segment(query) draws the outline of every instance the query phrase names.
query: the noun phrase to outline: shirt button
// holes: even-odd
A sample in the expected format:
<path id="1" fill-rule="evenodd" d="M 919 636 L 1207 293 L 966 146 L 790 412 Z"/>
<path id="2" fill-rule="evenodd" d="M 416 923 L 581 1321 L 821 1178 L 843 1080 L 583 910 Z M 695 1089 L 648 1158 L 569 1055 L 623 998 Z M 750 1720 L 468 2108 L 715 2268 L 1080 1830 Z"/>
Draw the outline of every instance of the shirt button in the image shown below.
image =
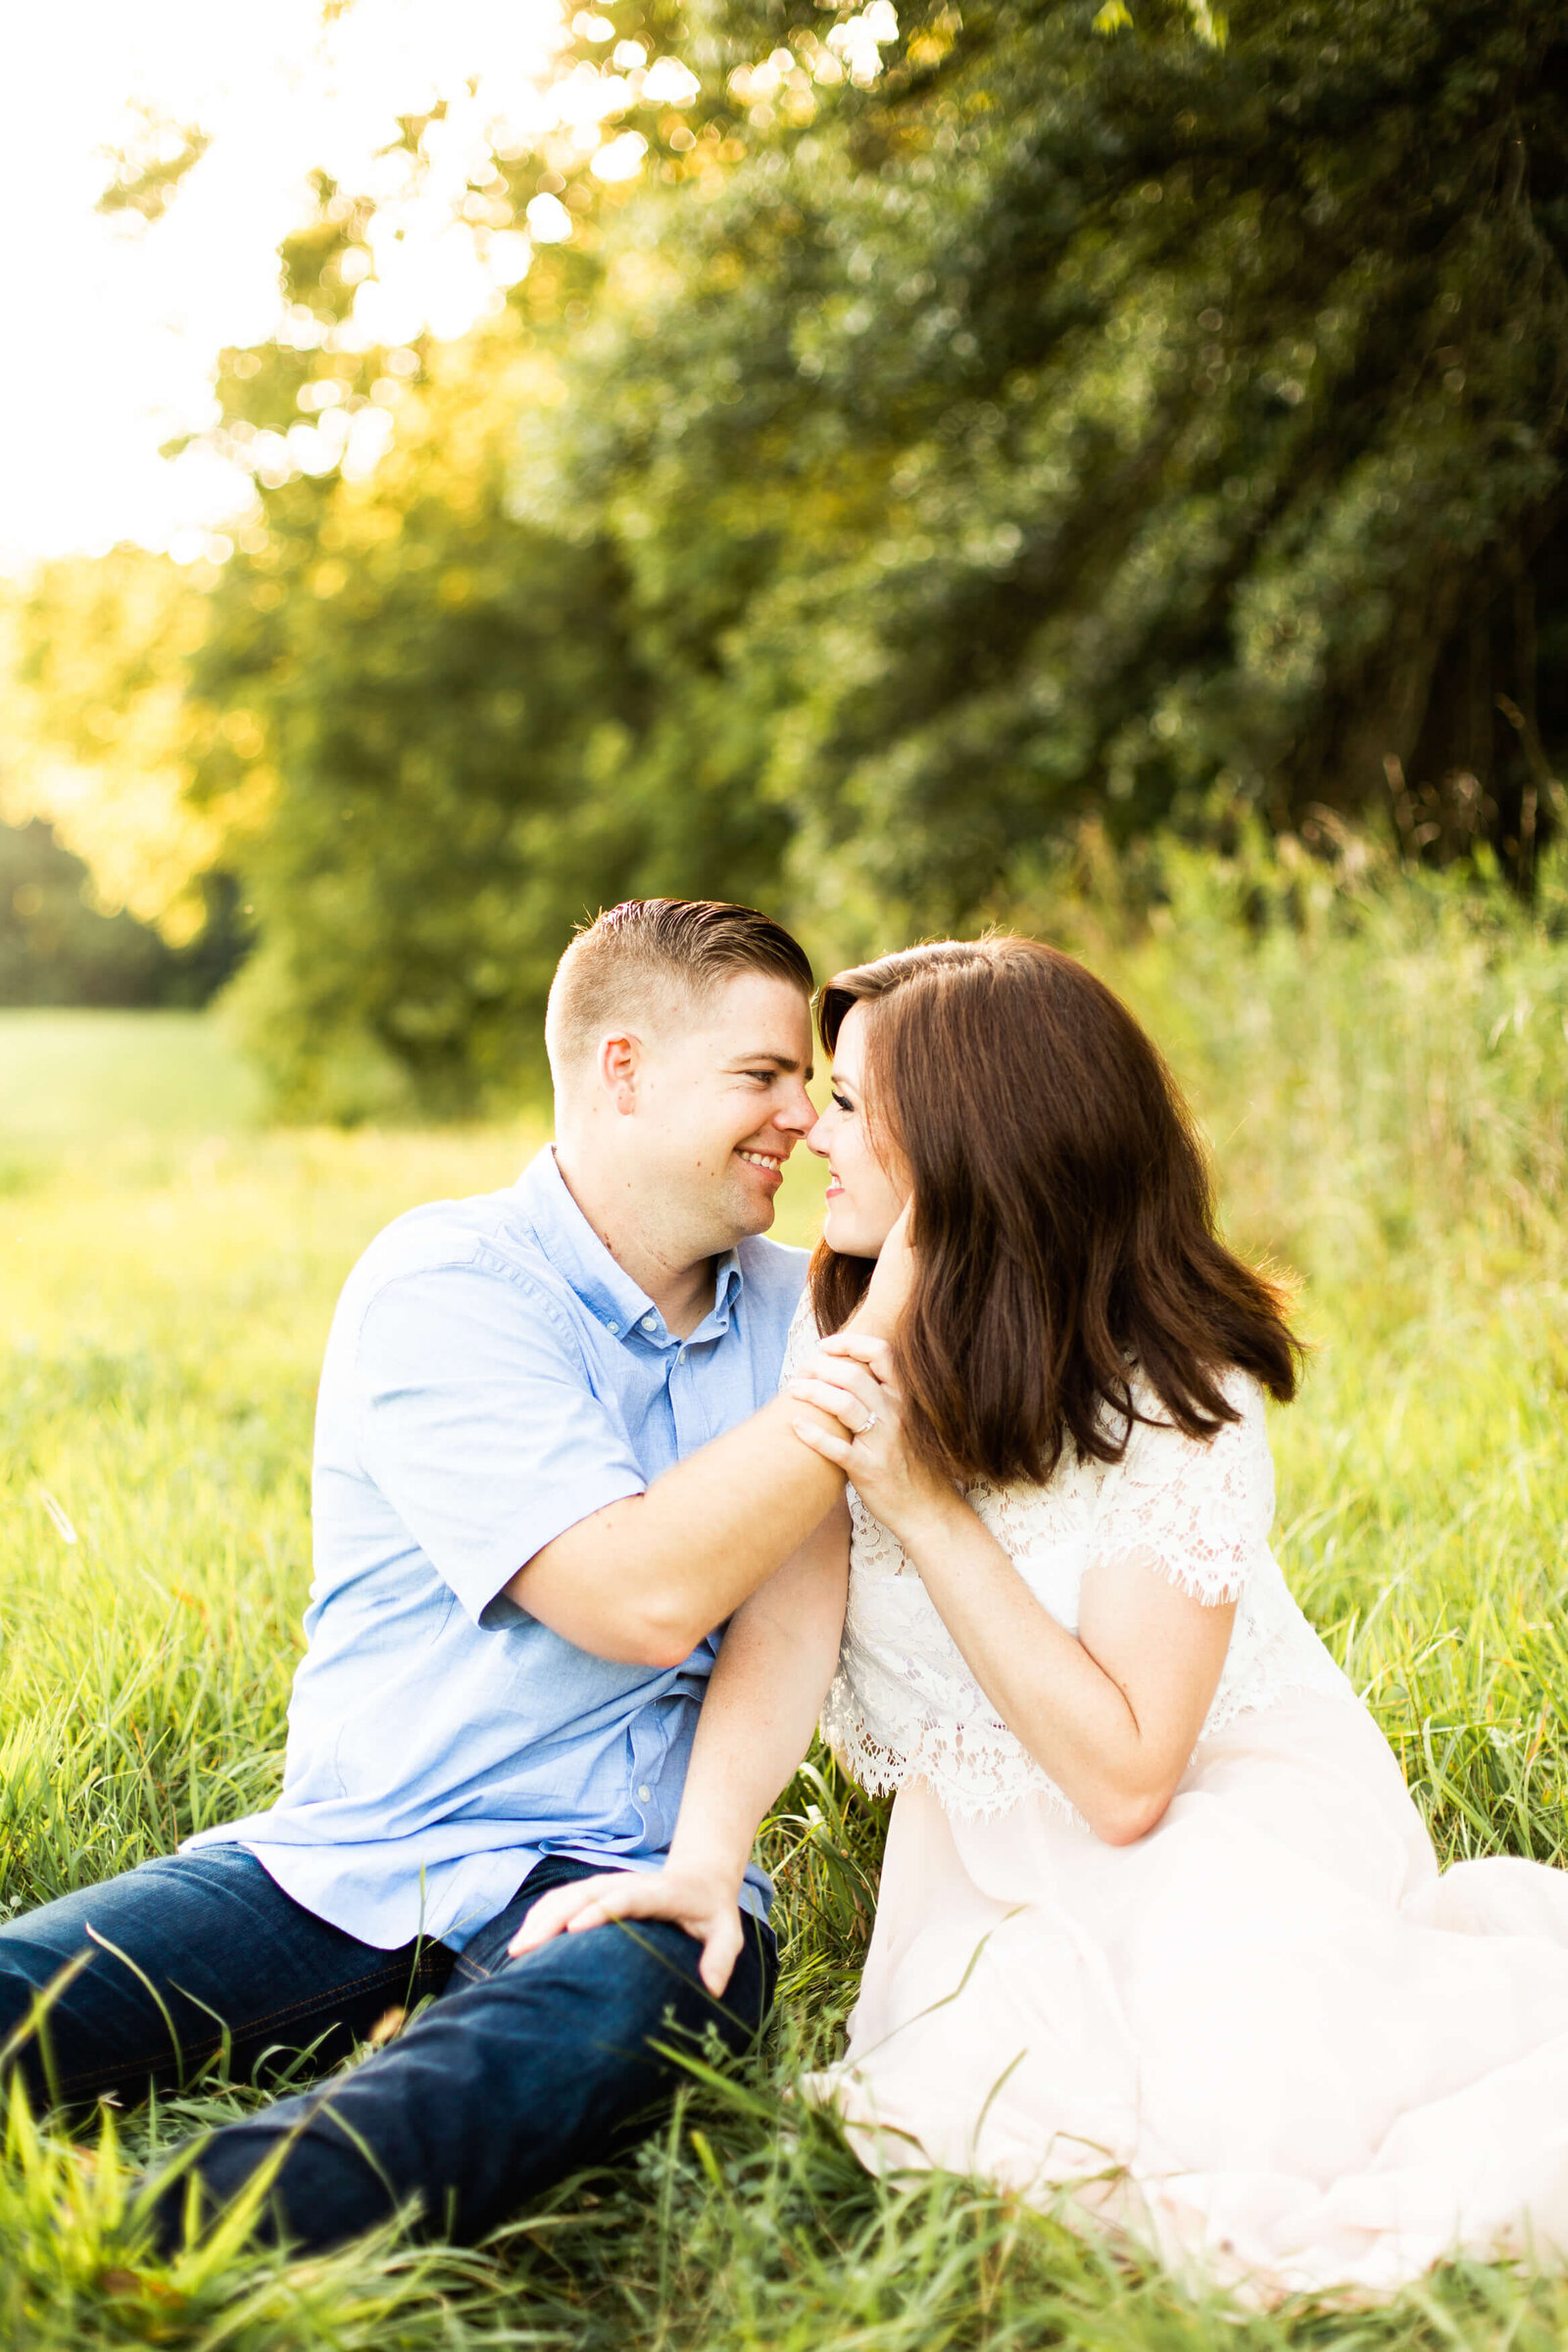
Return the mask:
<path id="1" fill-rule="evenodd" d="M 645 1803 L 651 1801 L 652 1791 L 647 1784 L 639 1786 L 637 1792 L 638 1800 Z"/>
<path id="2" fill-rule="evenodd" d="M 612 1336 L 619 1336 L 620 1327 L 617 1322 L 611 1321 L 607 1327 Z"/>
<path id="3" fill-rule="evenodd" d="M 682 1364 L 686 1359 L 687 1351 L 685 1348 L 681 1348 L 678 1351 L 676 1361 Z"/>
<path id="4" fill-rule="evenodd" d="M 657 1314 L 651 1311 L 641 1320 L 645 1331 L 652 1332 L 657 1327 Z"/>

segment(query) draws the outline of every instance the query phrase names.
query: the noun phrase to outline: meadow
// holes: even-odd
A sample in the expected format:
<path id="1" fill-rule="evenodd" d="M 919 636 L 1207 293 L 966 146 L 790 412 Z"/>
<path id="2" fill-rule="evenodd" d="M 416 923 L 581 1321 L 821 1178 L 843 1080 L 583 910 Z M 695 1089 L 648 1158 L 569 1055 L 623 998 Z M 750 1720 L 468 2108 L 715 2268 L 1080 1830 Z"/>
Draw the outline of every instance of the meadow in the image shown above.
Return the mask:
<path id="1" fill-rule="evenodd" d="M 1504 1850 L 1568 1864 L 1568 891 L 1548 872 L 1535 915 L 1427 880 L 1275 870 L 1265 881 L 1173 861 L 1152 919 L 1089 899 L 1021 910 L 1076 942 L 1150 1023 L 1190 1092 L 1213 1146 L 1231 1234 L 1297 1276 L 1313 1361 L 1300 1402 L 1276 1418 L 1279 1552 L 1297 1594 L 1376 1709 L 1446 1856 Z M 537 1113 L 480 1127 L 341 1132 L 273 1128 L 217 1015 L 5 1013 L 0 1031 L 0 1917 L 105 1875 L 262 1800 L 275 1784 L 309 1566 L 308 1473 L 315 1374 L 338 1284 L 368 1236 L 415 1201 L 506 1184 L 545 1132 Z M 578 2180 L 471 2253 L 380 2240 L 297 2265 L 221 2240 L 167 2269 L 142 2261 L 125 2216 L 126 2180 L 143 2158 L 250 2095 L 212 2078 L 141 2115 L 111 2115 L 73 2135 L 9 2107 L 0 2172 L 0 2345 L 635 2347 L 637 2352 L 916 2352 L 1071 2343 L 1112 2352 L 1309 2345 L 1545 2347 L 1568 2331 L 1568 2288 L 1548 2275 L 1456 2264 L 1382 2309 L 1292 2304 L 1265 2316 L 1069 2236 L 1055 2222 L 954 2178 L 873 2184 L 828 2126 L 786 2101 L 791 2073 L 832 2044 L 850 2003 L 874 1883 L 880 1816 L 818 1758 L 782 1801 L 765 1840 L 779 1874 L 784 1979 L 777 2034 L 751 2066 L 693 2079 L 667 2131 L 625 2167 Z M 793 1171 L 778 1230 L 808 1239 L 816 1192 L 808 1166 Z"/>

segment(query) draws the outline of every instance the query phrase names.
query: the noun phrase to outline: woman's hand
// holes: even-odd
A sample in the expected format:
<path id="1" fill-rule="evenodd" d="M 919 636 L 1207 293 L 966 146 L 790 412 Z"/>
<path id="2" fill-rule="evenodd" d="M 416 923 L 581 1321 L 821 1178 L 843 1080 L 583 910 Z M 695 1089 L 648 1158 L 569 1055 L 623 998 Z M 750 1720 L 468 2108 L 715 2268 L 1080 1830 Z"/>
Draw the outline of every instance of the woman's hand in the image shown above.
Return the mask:
<path id="1" fill-rule="evenodd" d="M 868 1511 L 900 1537 L 926 1521 L 933 1511 L 956 1501 L 956 1491 L 950 1482 L 916 1459 L 905 1436 L 889 1342 L 864 1332 L 848 1329 L 820 1341 L 817 1352 L 788 1385 L 791 1396 L 829 1414 L 844 1429 L 843 1437 L 803 1419 L 793 1425 L 800 1440 L 844 1469 Z"/>
<path id="2" fill-rule="evenodd" d="M 913 1206 L 912 1195 L 891 1227 L 875 1261 L 867 1291 L 852 1321 L 852 1328 L 889 1339 L 896 1330 L 913 1288 L 916 1262 L 909 1237 Z"/>
<path id="3" fill-rule="evenodd" d="M 561 1933 L 580 1933 L 620 1919 L 657 1918 L 670 1919 L 703 1946 L 698 1970 L 706 1987 L 716 1998 L 723 1994 L 742 1947 L 743 1934 L 737 1886 L 730 1874 L 672 1862 L 656 1871 L 620 1870 L 569 1883 L 548 1891 L 534 1904 L 509 1945 L 510 1956 L 520 1956 L 536 1949 Z"/>

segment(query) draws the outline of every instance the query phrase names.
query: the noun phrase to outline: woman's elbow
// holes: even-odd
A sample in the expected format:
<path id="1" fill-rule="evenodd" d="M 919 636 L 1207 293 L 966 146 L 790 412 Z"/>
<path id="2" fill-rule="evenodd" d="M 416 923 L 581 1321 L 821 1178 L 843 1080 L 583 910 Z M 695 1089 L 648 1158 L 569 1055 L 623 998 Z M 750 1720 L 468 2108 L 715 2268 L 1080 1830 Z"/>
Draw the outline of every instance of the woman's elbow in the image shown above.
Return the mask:
<path id="1" fill-rule="evenodd" d="M 1135 1843 L 1152 1833 L 1164 1818 L 1175 1791 L 1173 1785 L 1152 1789 L 1121 1790 L 1107 1793 L 1086 1816 L 1093 1834 L 1102 1842 L 1121 1848 Z"/>

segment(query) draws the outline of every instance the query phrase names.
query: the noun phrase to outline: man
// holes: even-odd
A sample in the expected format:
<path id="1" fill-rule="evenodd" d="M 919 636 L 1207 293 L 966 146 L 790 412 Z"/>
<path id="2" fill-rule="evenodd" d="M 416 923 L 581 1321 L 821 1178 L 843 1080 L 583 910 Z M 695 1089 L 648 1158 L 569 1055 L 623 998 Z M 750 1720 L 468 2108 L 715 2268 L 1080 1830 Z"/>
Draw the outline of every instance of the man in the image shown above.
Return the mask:
<path id="1" fill-rule="evenodd" d="M 0 1930 L 0 2039 L 39 2104 L 137 2095 L 223 2055 L 246 2078 L 304 2048 L 328 2065 L 393 2018 L 393 2037 L 357 2069 L 219 2132 L 187 2152 L 154 2201 L 164 2242 L 251 2185 L 261 2228 L 305 2247 L 331 2244 L 413 2206 L 429 2227 L 471 2238 L 531 2193 L 612 2147 L 669 2079 L 655 2043 L 715 2028 L 740 2048 L 764 2019 L 774 1979 L 766 1880 L 749 1874 L 743 1953 L 721 2003 L 703 1988 L 695 1941 L 669 1924 L 596 1930 L 513 1960 L 507 1947 L 538 1895 L 575 1874 L 655 1867 L 669 1845 L 699 1705 L 723 1622 L 837 1503 L 843 1480 L 791 1433 L 800 1406 L 771 1403 L 805 1258 L 764 1240 L 786 1159 L 811 1122 L 809 967 L 794 939 L 759 912 L 719 904 L 654 900 L 614 907 L 566 950 L 550 997 L 546 1038 L 556 1092 L 556 1141 L 503 1193 L 412 1211 L 379 1236 L 348 1279 L 327 1343 L 318 1412 L 314 1498 L 316 1570 L 278 1803 L 111 1882 L 53 1902 Z"/>

